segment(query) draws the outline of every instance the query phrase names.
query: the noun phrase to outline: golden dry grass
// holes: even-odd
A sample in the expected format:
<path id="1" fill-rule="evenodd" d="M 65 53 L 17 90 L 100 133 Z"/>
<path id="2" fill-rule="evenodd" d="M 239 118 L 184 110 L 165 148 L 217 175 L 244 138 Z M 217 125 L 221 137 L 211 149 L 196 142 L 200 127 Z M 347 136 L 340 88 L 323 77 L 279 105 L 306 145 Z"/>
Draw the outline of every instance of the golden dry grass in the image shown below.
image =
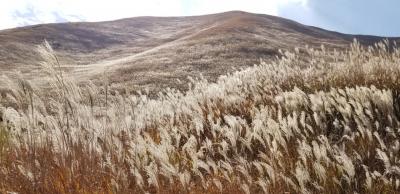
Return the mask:
<path id="1" fill-rule="evenodd" d="M 145 93 L 138 95 L 120 94 L 110 89 L 106 78 L 102 87 L 91 84 L 80 87 L 61 70 L 57 59 L 49 45 L 39 48 L 43 60 L 42 67 L 52 79 L 50 90 L 44 90 L 21 78 L 9 81 L 9 89 L 5 91 L 0 100 L 3 125 L 7 132 L 7 148 L 3 150 L 0 162 L 0 191 L 23 193 L 257 193 L 400 193 L 399 139 L 400 101 L 400 50 L 396 48 L 388 52 L 388 42 L 366 48 L 355 42 L 348 52 L 338 52 L 325 49 L 302 49 L 292 53 L 280 53 L 283 57 L 273 63 L 265 63 L 220 77 L 215 83 L 202 79 L 193 80 L 186 92 L 166 88 L 156 99 L 149 98 Z"/>

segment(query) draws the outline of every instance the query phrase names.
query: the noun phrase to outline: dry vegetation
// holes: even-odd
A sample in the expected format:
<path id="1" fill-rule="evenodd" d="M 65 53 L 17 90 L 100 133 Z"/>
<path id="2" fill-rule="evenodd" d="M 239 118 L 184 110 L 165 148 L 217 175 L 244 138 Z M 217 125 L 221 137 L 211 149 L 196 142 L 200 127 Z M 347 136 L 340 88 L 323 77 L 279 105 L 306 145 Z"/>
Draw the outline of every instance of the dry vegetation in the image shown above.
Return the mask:
<path id="1" fill-rule="evenodd" d="M 375 42 L 382 40 L 382 37 L 349 35 L 325 30 L 305 25 L 282 18 L 260 14 L 255 14 L 237 11 L 216 14 L 185 17 L 138 17 L 106 22 L 50 24 L 38 25 L 0 31 L 0 72 L 11 77 L 15 71 L 20 71 L 25 79 L 33 82 L 37 85 L 43 86 L 43 73 L 37 63 L 42 59 L 37 55 L 35 47 L 42 43 L 44 39 L 48 40 L 57 54 L 64 70 L 76 80 L 85 81 L 89 79 L 98 84 L 101 80 L 102 75 L 105 71 L 112 88 L 128 87 L 133 90 L 143 90 L 147 88 L 151 94 L 155 94 L 163 88 L 170 87 L 186 89 L 187 76 L 197 77 L 201 74 L 208 80 L 216 81 L 219 76 L 232 72 L 236 69 L 250 67 L 259 63 L 260 58 L 269 63 L 279 54 L 278 49 L 289 50 L 306 45 L 317 49 L 322 43 L 329 49 L 337 48 L 338 50 L 347 48 L 354 38 L 358 39 L 361 44 L 371 45 Z M 397 38 L 392 38 L 388 40 L 400 40 Z"/>
<path id="2" fill-rule="evenodd" d="M 44 60 L 42 66 L 52 79 L 50 90 L 43 91 L 22 78 L 9 81 L 9 89 L 1 95 L 0 158 L 0 192 L 35 193 L 262 193 L 400 193 L 400 77 L 400 49 L 388 50 L 388 42 L 365 48 L 355 42 L 348 52 L 306 49 L 290 53 L 281 53 L 283 57 L 270 64 L 265 63 L 221 77 L 213 84 L 203 79 L 193 80 L 187 92 L 168 89 L 160 93 L 156 99 L 151 99 L 145 94 L 130 96 L 109 90 L 106 79 L 102 88 L 90 84 L 80 88 L 60 70 L 57 58 L 48 45 L 39 48 Z M 299 52 L 306 56 L 307 60 L 299 59 Z"/>

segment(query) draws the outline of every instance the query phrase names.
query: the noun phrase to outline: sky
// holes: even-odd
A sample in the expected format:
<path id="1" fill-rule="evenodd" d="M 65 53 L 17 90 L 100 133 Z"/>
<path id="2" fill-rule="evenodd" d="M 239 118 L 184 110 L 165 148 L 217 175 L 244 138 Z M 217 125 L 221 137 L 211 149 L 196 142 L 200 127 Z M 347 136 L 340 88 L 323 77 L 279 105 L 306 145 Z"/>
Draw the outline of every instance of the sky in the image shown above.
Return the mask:
<path id="1" fill-rule="evenodd" d="M 307 25 L 311 25 L 330 30 L 354 34 L 364 34 L 384 36 L 400 36 L 400 0 L 0 0 L 0 29 L 4 29 L 28 25 L 44 23 L 65 22 L 88 21 L 101 21 L 140 16 L 184 16 L 208 14 L 234 10 L 240 10 L 255 13 L 259 13 L 279 16 L 294 20 Z"/>

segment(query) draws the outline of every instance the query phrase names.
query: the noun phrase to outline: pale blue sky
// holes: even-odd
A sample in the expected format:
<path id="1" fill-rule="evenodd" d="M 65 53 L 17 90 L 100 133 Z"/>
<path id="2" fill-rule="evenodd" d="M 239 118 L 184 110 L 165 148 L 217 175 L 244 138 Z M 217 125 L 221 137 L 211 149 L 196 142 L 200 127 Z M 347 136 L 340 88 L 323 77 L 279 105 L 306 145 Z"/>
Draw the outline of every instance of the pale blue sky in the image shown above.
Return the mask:
<path id="1" fill-rule="evenodd" d="M 278 12 L 280 16 L 296 20 L 303 23 L 320 27 L 346 33 L 359 34 L 366 34 L 386 36 L 400 36 L 400 0 L 307 0 L 306 6 L 300 6 L 294 3 L 281 8 Z"/>
<path id="2" fill-rule="evenodd" d="M 150 16 L 183 16 L 216 13 L 233 10 L 237 10 L 274 15 L 291 19 L 306 24 L 346 33 L 359 34 L 367 34 L 385 36 L 400 36 L 400 0 L 0 0 L 0 29 L 10 28 L 14 27 L 41 23 L 85 21 L 100 21 L 145 15 Z"/>

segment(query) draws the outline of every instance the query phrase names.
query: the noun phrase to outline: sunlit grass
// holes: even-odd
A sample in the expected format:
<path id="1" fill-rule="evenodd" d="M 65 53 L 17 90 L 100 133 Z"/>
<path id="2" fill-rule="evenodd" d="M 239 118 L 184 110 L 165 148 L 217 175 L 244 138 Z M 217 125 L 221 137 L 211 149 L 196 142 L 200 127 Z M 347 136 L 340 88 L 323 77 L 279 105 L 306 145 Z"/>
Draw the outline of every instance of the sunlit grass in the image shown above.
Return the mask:
<path id="1" fill-rule="evenodd" d="M 344 193 L 348 192 L 369 193 L 400 193 L 399 138 L 399 122 L 400 50 L 387 51 L 387 43 L 381 43 L 367 49 L 355 42 L 348 52 L 327 51 L 323 46 L 320 50 L 305 49 L 301 60 L 297 49 L 294 53 L 281 53 L 284 57 L 271 64 L 264 63 L 221 77 L 213 84 L 204 79 L 193 80 L 188 91 L 184 92 L 166 88 L 155 100 L 144 94 L 130 96 L 109 90 L 107 80 L 104 86 L 87 85 L 79 87 L 64 72 L 60 71 L 58 59 L 48 44 L 39 48 L 44 60 L 42 66 L 52 79 L 50 90 L 41 89 L 21 78 L 9 81 L 9 88 L 1 98 L 3 120 L 10 128 L 6 134 L 7 149 L 0 163 L 0 191 L 26 193 L 252 193 Z"/>

